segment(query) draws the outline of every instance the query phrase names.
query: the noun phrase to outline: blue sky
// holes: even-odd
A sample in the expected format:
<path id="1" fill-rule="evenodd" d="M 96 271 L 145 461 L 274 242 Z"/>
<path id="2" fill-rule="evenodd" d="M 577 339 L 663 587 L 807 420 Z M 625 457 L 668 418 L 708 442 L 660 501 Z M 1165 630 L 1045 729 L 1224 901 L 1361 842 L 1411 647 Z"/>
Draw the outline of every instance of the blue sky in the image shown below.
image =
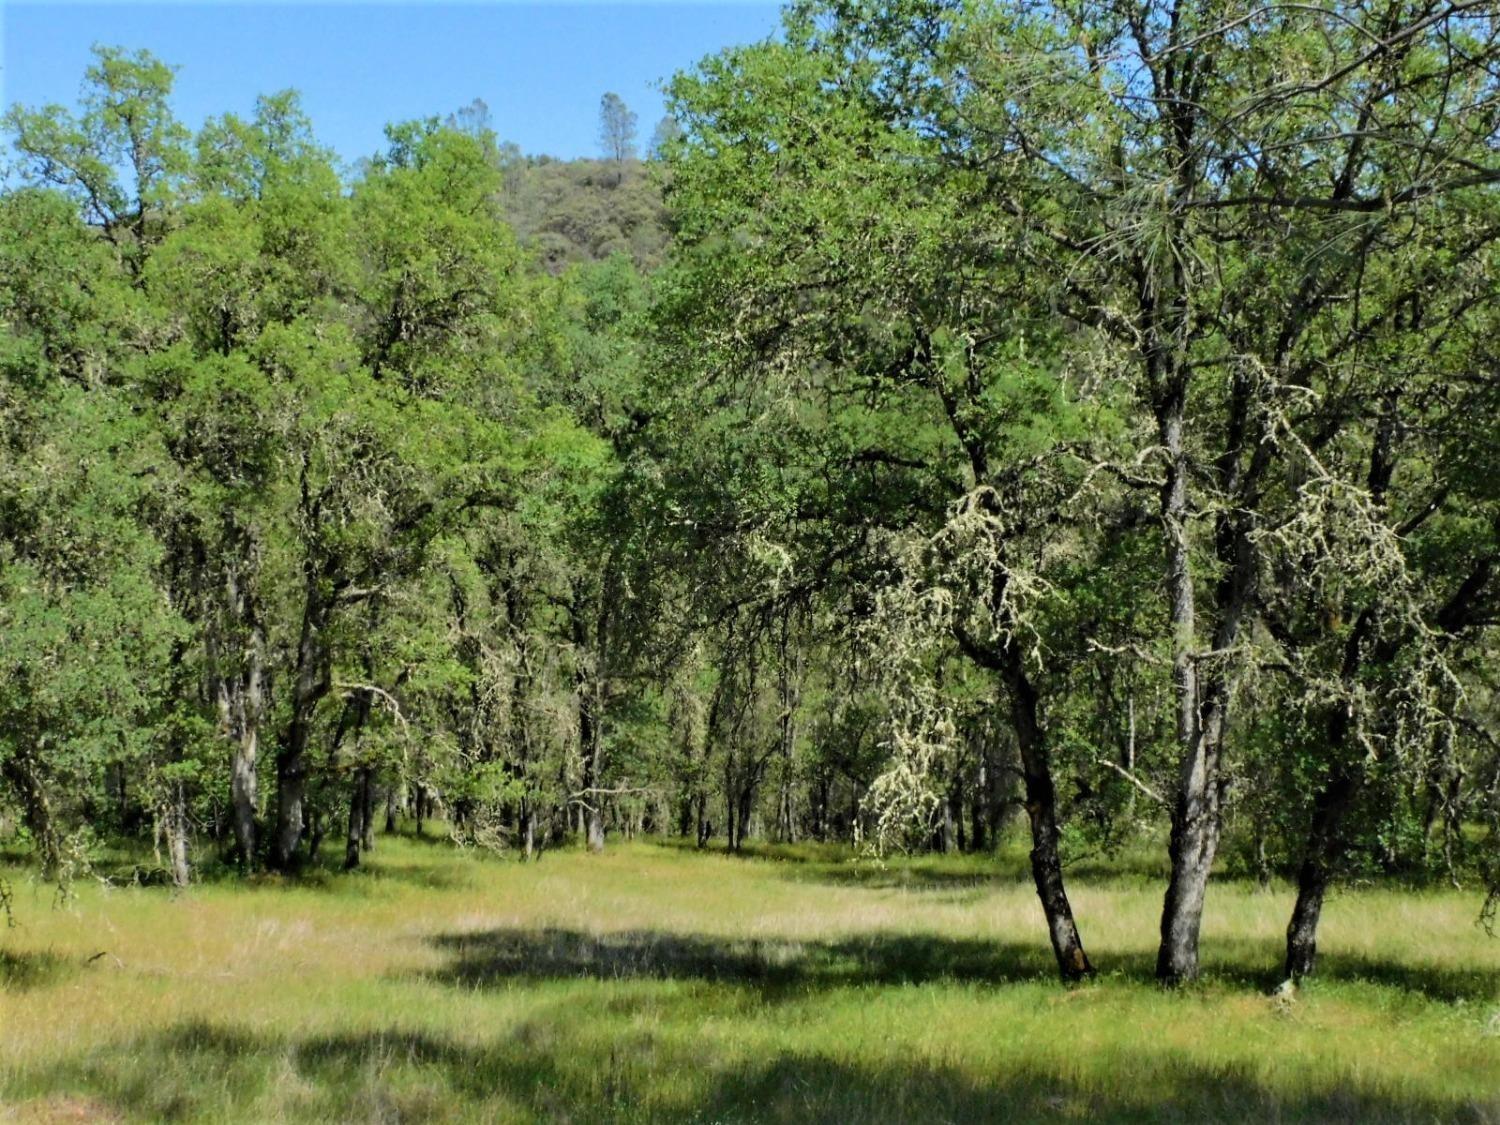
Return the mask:
<path id="1" fill-rule="evenodd" d="M 301 91 L 320 138 L 348 161 L 379 149 L 385 122 L 448 112 L 480 96 L 489 105 L 498 134 L 529 152 L 571 157 L 597 154 L 598 102 L 604 91 L 617 91 L 638 114 L 643 142 L 663 112 L 658 83 L 673 72 L 726 45 L 756 41 L 774 33 L 779 21 L 777 0 L 666 0 L 632 4 L 585 0 L 567 3 L 483 2 L 265 2 L 74 3 L 69 0 L 0 0 L 3 40 L 0 103 L 74 105 L 93 42 L 148 49 L 178 70 L 175 103 L 179 117 L 195 128 L 210 114 L 250 111 L 256 94 L 292 87 Z"/>

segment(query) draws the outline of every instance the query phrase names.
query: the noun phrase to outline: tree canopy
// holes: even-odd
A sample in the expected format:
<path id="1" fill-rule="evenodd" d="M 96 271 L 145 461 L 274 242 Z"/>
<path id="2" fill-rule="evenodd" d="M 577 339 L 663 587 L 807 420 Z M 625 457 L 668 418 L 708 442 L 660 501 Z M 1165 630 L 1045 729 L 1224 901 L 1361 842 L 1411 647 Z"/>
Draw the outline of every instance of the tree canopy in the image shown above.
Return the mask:
<path id="1" fill-rule="evenodd" d="M 597 851 L 614 834 L 841 839 L 874 848 L 986 849 L 1020 829 L 1061 977 L 1094 973 L 1065 877 L 1071 858 L 1159 838 L 1167 854 L 1157 976 L 1173 985 L 1194 979 L 1211 872 L 1228 866 L 1294 881 L 1285 975 L 1313 973 L 1322 900 L 1336 879 L 1385 870 L 1500 888 L 1494 629 L 1500 618 L 1497 83 L 1500 27 L 1490 7 L 1433 2 L 1256 7 L 1228 0 L 1074 3 L 798 0 L 775 39 L 718 53 L 673 79 L 648 162 L 635 160 L 635 116 L 614 93 L 601 101 L 602 162 L 535 161 L 498 141 L 484 104 L 387 128 L 385 149 L 342 173 L 291 91 L 188 131 L 171 113 L 172 70 L 148 54 L 98 48 L 77 109 L 13 107 L 5 117 L 16 162 L 0 204 L 0 805 L 14 809 L 49 875 L 86 865 L 94 837 L 164 832 L 177 883 L 205 862 L 296 871 L 338 830 L 356 867 L 380 816 L 443 819 L 462 842 L 534 856 L 575 836 Z"/>

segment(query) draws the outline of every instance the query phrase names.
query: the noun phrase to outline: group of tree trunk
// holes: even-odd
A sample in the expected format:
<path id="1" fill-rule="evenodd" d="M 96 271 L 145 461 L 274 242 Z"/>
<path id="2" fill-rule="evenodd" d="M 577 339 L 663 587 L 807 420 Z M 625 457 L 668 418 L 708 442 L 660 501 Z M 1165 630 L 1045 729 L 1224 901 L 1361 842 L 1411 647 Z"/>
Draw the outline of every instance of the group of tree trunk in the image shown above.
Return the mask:
<path id="1" fill-rule="evenodd" d="M 1165 845 L 1158 978 L 1194 980 L 1213 873 L 1287 877 L 1295 891 L 1284 970 L 1295 981 L 1314 971 L 1322 902 L 1340 877 L 1393 870 L 1500 886 L 1500 763 L 1493 626 L 1500 621 L 1500 321 L 1496 15 L 1484 5 L 1377 0 L 1325 9 L 1186 0 L 1070 5 L 812 0 L 788 7 L 781 37 L 709 58 L 669 85 L 672 120 L 644 171 L 664 187 L 673 242 L 650 274 L 621 254 L 561 270 L 509 228 L 502 203 L 517 162 L 478 111 L 389 126 L 386 149 L 344 178 L 289 92 L 190 132 L 171 116 L 172 70 L 150 56 L 100 47 L 79 110 L 14 108 L 6 115 L 17 167 L 0 200 L 0 796 L 51 878 L 87 861 L 94 835 L 153 837 L 176 884 L 208 861 L 295 874 L 342 834 L 345 868 L 404 823 L 531 859 L 570 840 L 597 852 L 611 835 L 670 834 L 739 851 L 752 841 L 988 852 L 1027 835 L 1029 867 L 1063 979 L 1095 973 L 1066 886 L 1071 858 Z M 604 127 L 623 162 L 634 120 L 611 102 Z"/>

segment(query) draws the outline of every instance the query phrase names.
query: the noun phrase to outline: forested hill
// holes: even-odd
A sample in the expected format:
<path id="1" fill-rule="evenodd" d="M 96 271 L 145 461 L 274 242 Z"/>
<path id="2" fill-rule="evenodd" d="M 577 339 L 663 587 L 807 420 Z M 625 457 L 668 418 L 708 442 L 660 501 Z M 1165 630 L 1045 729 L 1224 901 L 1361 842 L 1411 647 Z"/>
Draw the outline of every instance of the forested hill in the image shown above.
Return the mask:
<path id="1" fill-rule="evenodd" d="M 504 165 L 501 197 L 504 217 L 520 239 L 553 273 L 573 263 L 601 260 L 617 253 L 627 255 L 639 269 L 650 270 L 662 264 L 669 238 L 667 215 L 662 197 L 659 170 L 639 160 L 557 160 L 546 156 L 508 159 Z"/>

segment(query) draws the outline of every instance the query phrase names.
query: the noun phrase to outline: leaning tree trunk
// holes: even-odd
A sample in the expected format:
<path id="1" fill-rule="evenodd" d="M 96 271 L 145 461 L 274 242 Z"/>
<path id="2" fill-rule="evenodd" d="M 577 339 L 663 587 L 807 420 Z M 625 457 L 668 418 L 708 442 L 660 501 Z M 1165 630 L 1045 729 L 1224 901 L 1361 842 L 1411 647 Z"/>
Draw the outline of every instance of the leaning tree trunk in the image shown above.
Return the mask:
<path id="1" fill-rule="evenodd" d="M 1316 938 L 1326 891 L 1331 879 L 1339 841 L 1339 825 L 1352 800 L 1356 787 L 1353 777 L 1340 769 L 1317 794 L 1307 848 L 1298 872 L 1298 892 L 1286 934 L 1285 978 L 1297 983 L 1314 972 L 1317 955 Z"/>
<path id="2" fill-rule="evenodd" d="M 1076 981 L 1093 975 L 1095 971 L 1085 952 L 1065 888 L 1060 857 L 1055 788 L 1052 777 L 1050 755 L 1038 716 L 1038 696 L 1024 668 L 1023 657 L 1014 640 L 1005 645 L 1002 672 L 1010 700 L 1010 712 L 1019 747 L 1033 846 L 1029 857 L 1034 884 L 1045 916 L 1052 947 L 1063 981 Z"/>
<path id="3" fill-rule="evenodd" d="M 1343 844 L 1342 821 L 1355 800 L 1361 784 L 1359 767 L 1346 760 L 1352 718 L 1348 705 L 1335 705 L 1328 714 L 1326 748 L 1333 763 L 1328 778 L 1314 796 L 1313 813 L 1302 862 L 1297 873 L 1298 892 L 1286 934 L 1285 979 L 1297 982 L 1314 973 L 1317 957 L 1317 934 L 1325 895 Z M 1345 643 L 1340 675 L 1343 684 L 1352 686 L 1366 658 L 1365 647 L 1377 628 L 1378 606 L 1367 606 L 1359 615 Z M 1398 652 L 1398 645 L 1389 640 L 1368 656 L 1375 664 L 1388 664 Z M 1383 482 L 1372 469 L 1372 489 L 1378 497 L 1383 493 Z"/>
<path id="4" fill-rule="evenodd" d="M 1016 736 L 1032 840 L 1030 863 L 1033 880 L 1048 928 L 1049 938 L 1062 980 L 1070 982 L 1091 977 L 1095 971 L 1086 954 L 1065 888 L 1060 857 L 1060 838 L 1050 752 L 1040 720 L 1038 692 L 1026 669 L 1025 654 L 1016 636 L 1014 622 L 1008 622 L 999 647 L 976 644 L 962 629 L 956 635 L 962 646 L 977 663 L 999 674 L 1008 695 L 1010 724 Z M 992 605 L 1006 605 L 1006 569 L 997 566 L 993 575 Z"/>

